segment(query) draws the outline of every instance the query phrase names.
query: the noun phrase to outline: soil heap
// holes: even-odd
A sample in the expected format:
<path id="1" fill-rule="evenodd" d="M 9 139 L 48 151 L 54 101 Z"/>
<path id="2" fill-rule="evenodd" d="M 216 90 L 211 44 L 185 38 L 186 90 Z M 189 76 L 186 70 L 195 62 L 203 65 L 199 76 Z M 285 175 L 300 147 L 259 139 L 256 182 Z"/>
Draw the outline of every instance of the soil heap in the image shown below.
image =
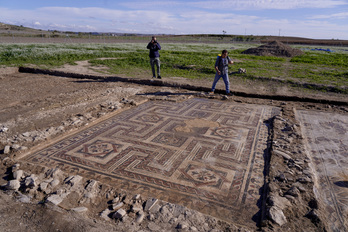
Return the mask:
<path id="1" fill-rule="evenodd" d="M 267 44 L 260 46 L 256 48 L 251 48 L 246 50 L 241 53 L 244 54 L 251 54 L 261 56 L 268 56 L 287 57 L 292 57 L 304 54 L 301 50 L 292 48 L 291 47 L 286 45 L 279 41 L 274 41 Z"/>

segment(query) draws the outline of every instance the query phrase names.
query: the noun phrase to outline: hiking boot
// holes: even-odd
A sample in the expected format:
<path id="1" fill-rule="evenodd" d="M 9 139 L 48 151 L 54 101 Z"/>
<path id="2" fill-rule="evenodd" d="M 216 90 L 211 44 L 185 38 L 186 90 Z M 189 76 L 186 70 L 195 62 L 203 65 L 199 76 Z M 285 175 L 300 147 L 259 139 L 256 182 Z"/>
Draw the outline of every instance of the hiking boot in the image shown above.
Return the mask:
<path id="1" fill-rule="evenodd" d="M 160 75 L 156 78 L 161 79 L 162 79 L 162 77 Z"/>

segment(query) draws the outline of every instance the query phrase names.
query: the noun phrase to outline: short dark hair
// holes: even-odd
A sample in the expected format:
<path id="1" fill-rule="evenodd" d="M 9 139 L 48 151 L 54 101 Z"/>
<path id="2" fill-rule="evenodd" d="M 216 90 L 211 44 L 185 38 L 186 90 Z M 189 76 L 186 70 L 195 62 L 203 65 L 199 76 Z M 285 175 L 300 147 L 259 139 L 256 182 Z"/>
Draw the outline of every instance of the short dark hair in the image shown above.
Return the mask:
<path id="1" fill-rule="evenodd" d="M 227 50 L 223 50 L 222 53 L 223 54 L 228 53 L 228 51 Z"/>

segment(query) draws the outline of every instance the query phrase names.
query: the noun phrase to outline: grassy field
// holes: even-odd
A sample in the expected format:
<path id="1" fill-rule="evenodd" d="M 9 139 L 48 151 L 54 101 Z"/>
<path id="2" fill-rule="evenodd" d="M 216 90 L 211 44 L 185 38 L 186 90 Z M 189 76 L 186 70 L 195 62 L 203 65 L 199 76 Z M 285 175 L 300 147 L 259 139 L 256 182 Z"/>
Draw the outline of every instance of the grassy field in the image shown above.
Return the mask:
<path id="1" fill-rule="evenodd" d="M 297 46 L 304 51 L 304 55 L 292 58 L 267 57 L 242 54 L 240 53 L 248 48 L 258 46 L 259 44 L 234 43 L 216 44 L 188 43 L 162 43 L 161 58 L 161 70 L 163 76 L 167 76 L 191 78 L 206 78 L 210 80 L 214 77 L 214 67 L 215 59 L 222 49 L 228 49 L 230 57 L 236 62 L 229 70 L 234 72 L 241 68 L 245 68 L 248 74 L 233 74 L 238 78 L 254 80 L 255 79 L 275 79 L 290 83 L 307 83 L 317 85 L 326 85 L 333 86 L 336 92 L 348 94 L 348 48 L 340 47 L 330 49 L 335 52 L 318 51 L 309 46 Z M 125 74 L 131 77 L 149 69 L 149 61 L 146 43 L 82 44 L 65 43 L 45 44 L 0 44 L 0 66 L 21 66 L 34 65 L 41 68 L 51 68 L 58 67 L 67 63 L 72 64 L 77 61 L 88 60 L 94 65 L 104 65 L 108 67 L 111 74 Z M 117 58 L 115 59 L 99 59 L 97 58 Z"/>

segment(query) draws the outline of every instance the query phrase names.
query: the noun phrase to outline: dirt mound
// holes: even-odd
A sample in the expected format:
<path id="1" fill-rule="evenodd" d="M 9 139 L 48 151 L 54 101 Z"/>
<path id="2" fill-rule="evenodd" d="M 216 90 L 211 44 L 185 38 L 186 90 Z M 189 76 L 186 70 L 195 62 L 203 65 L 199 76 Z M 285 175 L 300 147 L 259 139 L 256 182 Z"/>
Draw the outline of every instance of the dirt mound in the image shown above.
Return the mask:
<path id="1" fill-rule="evenodd" d="M 292 48 L 291 47 L 286 45 L 279 41 L 274 41 L 267 44 L 260 46 L 256 48 L 251 48 L 246 50 L 241 53 L 244 54 L 251 54 L 261 56 L 268 56 L 287 57 L 292 57 L 304 54 L 301 50 Z"/>

